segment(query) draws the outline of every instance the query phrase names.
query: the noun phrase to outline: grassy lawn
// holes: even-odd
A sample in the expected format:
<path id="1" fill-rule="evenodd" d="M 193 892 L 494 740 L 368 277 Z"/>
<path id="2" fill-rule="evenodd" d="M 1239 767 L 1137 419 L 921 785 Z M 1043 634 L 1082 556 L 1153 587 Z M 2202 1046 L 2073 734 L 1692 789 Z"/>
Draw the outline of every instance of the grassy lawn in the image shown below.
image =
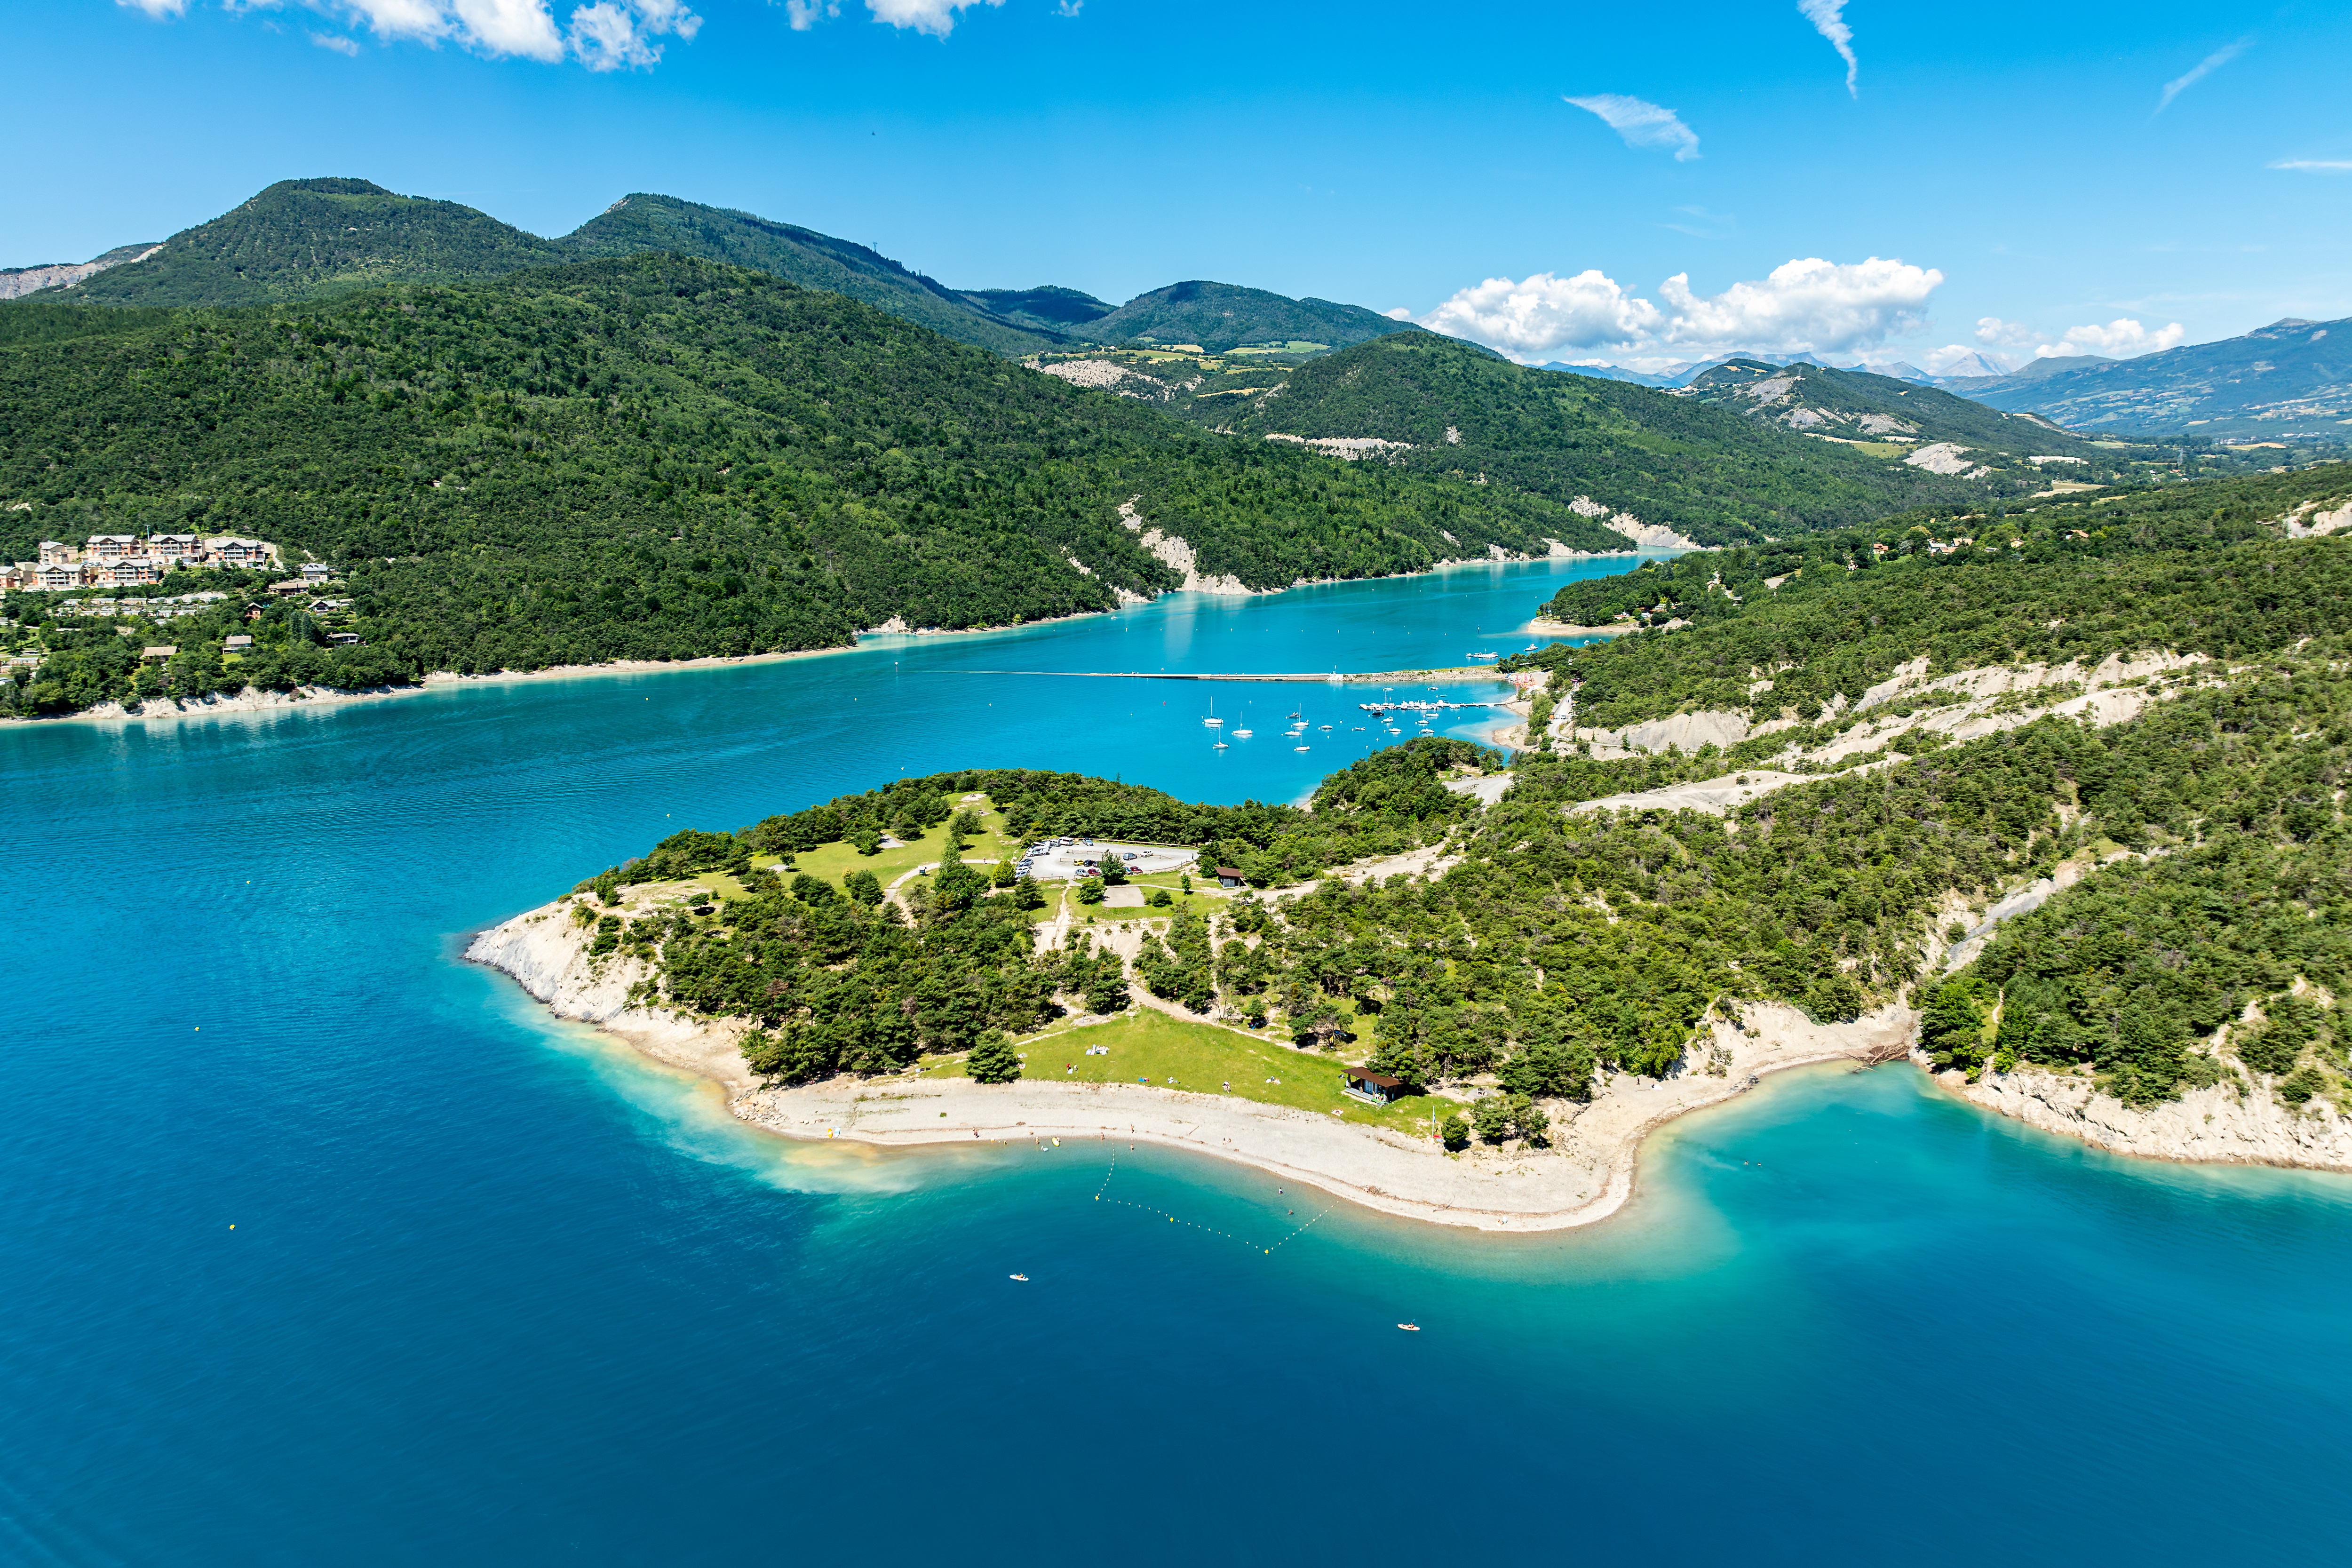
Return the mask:
<path id="1" fill-rule="evenodd" d="M 1208 1024 L 1179 1019 L 1153 1010 L 1136 1009 L 1110 1023 L 1055 1030 L 1015 1041 L 1026 1057 L 1024 1077 L 1034 1080 L 1129 1083 L 1147 1078 L 1153 1086 L 1216 1094 L 1323 1112 L 1339 1109 L 1348 1122 L 1388 1127 L 1411 1134 L 1424 1131 L 1430 1106 L 1449 1107 L 1450 1101 L 1410 1098 L 1384 1109 L 1367 1105 L 1341 1094 L 1341 1064 L 1328 1057 L 1250 1038 Z M 964 1077 L 961 1058 L 930 1058 L 921 1067 L 924 1077 Z M 1108 1056 L 1086 1056 L 1087 1047 L 1108 1046 Z"/>
<path id="2" fill-rule="evenodd" d="M 917 865 L 939 861 L 949 827 L 942 824 L 927 831 L 923 838 L 908 846 L 882 849 L 871 857 L 859 854 L 854 846 L 843 841 L 825 845 L 793 857 L 796 868 L 840 888 L 846 873 L 857 869 L 870 870 L 886 887 Z M 1022 845 L 1006 835 L 1002 814 L 985 801 L 971 805 L 982 816 L 983 831 L 968 837 L 962 858 L 968 861 L 992 862 L 1000 858 L 1018 859 Z M 757 857 L 754 864 L 774 865 L 773 857 Z"/>

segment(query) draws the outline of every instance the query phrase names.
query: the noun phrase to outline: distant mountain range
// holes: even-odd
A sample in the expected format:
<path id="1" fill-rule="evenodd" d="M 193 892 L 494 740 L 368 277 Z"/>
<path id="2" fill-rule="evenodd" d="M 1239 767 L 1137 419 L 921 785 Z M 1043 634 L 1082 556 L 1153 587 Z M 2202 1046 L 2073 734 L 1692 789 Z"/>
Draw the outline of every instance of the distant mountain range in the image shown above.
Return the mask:
<path id="1" fill-rule="evenodd" d="M 2123 360 L 2042 360 L 2011 376 L 1944 383 L 1952 389 L 1995 408 L 2042 416 L 2074 430 L 2140 438 L 2191 437 L 2236 442 L 2277 441 L 2352 443 L 2352 318 L 2323 322 L 2287 318 L 2239 337 Z"/>
<path id="2" fill-rule="evenodd" d="M 551 239 L 531 235 L 462 204 L 398 195 L 364 179 L 335 177 L 279 181 L 221 216 L 154 244 L 121 247 L 89 263 L 0 271 L 0 299 L 61 288 L 91 303 L 173 308 L 238 306 L 316 299 L 390 283 L 449 284 L 485 280 L 526 268 L 659 250 L 724 262 L 850 297 L 962 342 L 1012 357 L 1080 343 L 1186 344 L 1218 353 L 1256 345 L 1283 354 L 1318 353 L 1416 327 L 1359 307 L 1201 280 L 1171 284 L 1117 307 L 1074 289 L 953 289 L 864 246 L 789 224 L 655 194 L 632 193 L 568 235 Z"/>

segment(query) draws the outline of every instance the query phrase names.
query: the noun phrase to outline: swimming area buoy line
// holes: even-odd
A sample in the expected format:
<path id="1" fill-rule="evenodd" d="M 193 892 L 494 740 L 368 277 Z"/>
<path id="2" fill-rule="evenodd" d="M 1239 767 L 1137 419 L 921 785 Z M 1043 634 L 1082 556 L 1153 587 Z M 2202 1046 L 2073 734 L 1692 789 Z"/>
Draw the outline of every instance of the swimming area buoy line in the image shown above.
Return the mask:
<path id="1" fill-rule="evenodd" d="M 1311 1218 L 1269 1246 L 1250 1238 L 1240 1237 L 1216 1226 L 1181 1218 L 1156 1206 L 1108 1195 L 1108 1190 L 1116 1175 L 1118 1163 L 1115 1154 L 1094 1199 L 1124 1206 L 1255 1248 L 1267 1255 L 1304 1233 L 1332 1211 L 1336 1205 L 1328 1205 Z"/>

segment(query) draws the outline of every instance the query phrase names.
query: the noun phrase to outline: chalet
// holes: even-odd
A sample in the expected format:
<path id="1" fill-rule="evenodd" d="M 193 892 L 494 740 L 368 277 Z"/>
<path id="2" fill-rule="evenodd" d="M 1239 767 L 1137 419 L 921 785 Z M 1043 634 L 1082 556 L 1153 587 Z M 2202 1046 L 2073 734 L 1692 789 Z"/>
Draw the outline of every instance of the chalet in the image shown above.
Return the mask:
<path id="1" fill-rule="evenodd" d="M 1220 866 L 1215 868 L 1214 873 L 1221 888 L 1231 889 L 1245 887 L 1245 879 L 1243 872 L 1235 868 Z"/>
<path id="2" fill-rule="evenodd" d="M 206 540 L 206 547 L 211 556 L 224 566 L 244 568 L 257 567 L 268 563 L 274 553 L 272 547 L 263 542 L 232 536 L 223 536 Z"/>
<path id="3" fill-rule="evenodd" d="M 17 563 L 11 565 L 0 564 L 0 591 L 15 591 L 27 588 L 31 585 L 35 564 L 28 563 Z"/>
<path id="4" fill-rule="evenodd" d="M 93 534 L 89 537 L 87 546 L 88 558 L 101 561 L 110 561 L 138 553 L 139 541 L 135 535 L 113 535 Z"/>
<path id="5" fill-rule="evenodd" d="M 106 561 L 99 566 L 95 574 L 98 585 L 118 587 L 160 583 L 164 574 L 164 563 L 148 556 L 124 556 Z"/>
<path id="6" fill-rule="evenodd" d="M 160 560 L 177 562 L 193 561 L 203 552 L 198 536 L 192 534 L 157 534 L 148 536 L 146 553 Z"/>
<path id="7" fill-rule="evenodd" d="M 303 580 L 298 578 L 278 581 L 268 585 L 270 593 L 283 596 L 300 594 L 308 591 L 310 585 Z"/>
<path id="8" fill-rule="evenodd" d="M 327 563 L 313 561 L 303 563 L 301 574 L 306 585 L 315 585 L 328 582 L 333 575 L 333 568 Z"/>
<path id="9" fill-rule="evenodd" d="M 57 592 L 75 589 L 83 585 L 83 568 L 79 563 L 45 563 L 34 567 L 31 587 L 38 591 Z"/>
<path id="10" fill-rule="evenodd" d="M 142 657 L 143 660 L 161 660 L 174 657 L 178 651 L 176 645 L 157 645 L 145 647 L 142 650 Z"/>
<path id="11" fill-rule="evenodd" d="M 1343 1092 L 1350 1097 L 1376 1105 L 1386 1105 L 1402 1097 L 1407 1090 L 1402 1079 L 1364 1068 L 1349 1068 L 1345 1069 Z"/>
<path id="12" fill-rule="evenodd" d="M 333 647 L 352 647 L 360 646 L 362 640 L 359 634 L 348 631 L 338 631 L 328 634 L 328 644 Z"/>
<path id="13" fill-rule="evenodd" d="M 72 547 L 57 541 L 42 541 L 38 546 L 38 563 L 44 565 L 68 563 L 78 560 L 78 553 Z"/>
<path id="14" fill-rule="evenodd" d="M 239 652 L 251 649 L 254 644 L 254 638 L 251 635 L 238 634 L 227 636 L 224 640 L 223 647 L 224 652 Z"/>

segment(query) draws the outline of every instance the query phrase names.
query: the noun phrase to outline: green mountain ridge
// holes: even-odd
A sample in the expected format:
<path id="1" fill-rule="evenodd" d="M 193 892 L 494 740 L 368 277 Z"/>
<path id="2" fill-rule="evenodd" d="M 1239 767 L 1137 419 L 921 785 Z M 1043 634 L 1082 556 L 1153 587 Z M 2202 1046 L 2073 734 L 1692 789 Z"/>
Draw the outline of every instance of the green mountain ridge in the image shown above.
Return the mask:
<path id="1" fill-rule="evenodd" d="M 1743 357 L 1695 377 L 1683 395 L 1811 436 L 1874 443 L 1957 444 L 1983 459 L 1984 454 L 2095 456 L 2085 439 L 2036 415 L 2006 413 L 1949 392 L 1867 372 L 1843 370 L 1804 363 L 1779 365 Z"/>
<path id="2" fill-rule="evenodd" d="M 1930 472 L 1889 455 L 1820 440 L 1698 398 L 1628 384 L 1519 366 L 1479 346 L 1436 333 L 1389 334 L 1288 369 L 1222 366 L 1166 403 L 1171 411 L 1237 435 L 1395 442 L 1380 458 L 1414 472 L 1512 489 L 1599 515 L 1620 513 L 1709 545 L 1849 525 L 1919 505 L 1967 506 L 2026 493 L 2046 482 L 2030 463 L 1970 479 Z"/>
<path id="3" fill-rule="evenodd" d="M 1360 308 L 1213 282 L 1180 282 L 1115 307 L 1079 290 L 1050 285 L 1023 289 L 954 289 L 864 246 L 752 214 L 649 193 L 631 193 L 566 236 L 543 239 L 455 202 L 400 195 L 362 178 L 319 177 L 278 182 L 226 214 L 173 236 L 147 259 L 109 268 L 75 286 L 75 293 L 91 303 L 163 308 L 229 307 L 286 302 L 394 283 L 445 284 L 483 280 L 527 268 L 656 249 L 748 268 L 807 287 L 839 292 L 964 342 L 1014 358 L 1087 342 L 1206 342 L 1225 349 L 1247 342 L 1307 341 L 1332 348 L 1414 328 Z"/>
<path id="4" fill-rule="evenodd" d="M 1411 322 L 1400 321 L 1364 308 L 1313 299 L 1296 300 L 1255 289 L 1193 279 L 1148 292 L 1074 331 L 1087 339 L 1107 344 L 1146 342 L 1169 344 L 1190 343 L 1214 354 L 1252 344 L 1307 342 L 1340 349 L 1387 334 L 1424 331 Z"/>

